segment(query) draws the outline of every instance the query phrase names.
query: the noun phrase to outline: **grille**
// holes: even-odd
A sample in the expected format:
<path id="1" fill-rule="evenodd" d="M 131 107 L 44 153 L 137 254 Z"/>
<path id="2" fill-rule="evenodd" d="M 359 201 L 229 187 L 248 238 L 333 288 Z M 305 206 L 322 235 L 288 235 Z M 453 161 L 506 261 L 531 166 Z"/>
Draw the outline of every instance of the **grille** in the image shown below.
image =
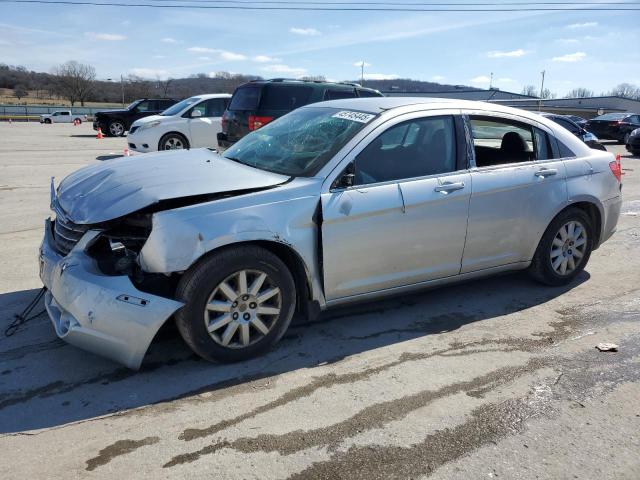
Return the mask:
<path id="1" fill-rule="evenodd" d="M 130 128 L 129 133 L 131 134 L 135 132 L 139 127 L 138 126 L 134 126 Z"/>
<path id="2" fill-rule="evenodd" d="M 61 253 L 65 255 L 73 248 L 89 228 L 89 225 L 79 225 L 72 222 L 68 219 L 57 203 L 55 206 L 56 218 L 54 222 L 54 237 L 56 249 Z"/>

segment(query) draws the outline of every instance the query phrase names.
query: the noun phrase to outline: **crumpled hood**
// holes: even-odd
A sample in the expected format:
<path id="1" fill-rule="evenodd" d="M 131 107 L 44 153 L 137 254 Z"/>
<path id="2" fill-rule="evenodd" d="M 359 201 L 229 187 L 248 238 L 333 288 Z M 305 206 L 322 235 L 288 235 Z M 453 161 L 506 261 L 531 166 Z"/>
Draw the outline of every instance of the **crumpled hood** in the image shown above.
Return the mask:
<path id="1" fill-rule="evenodd" d="M 222 193 L 250 189 L 271 187 L 287 181 L 289 177 L 257 169 L 226 159 L 207 149 L 191 149 L 151 153 L 107 161 L 80 169 L 64 179 L 57 189 L 57 203 L 73 222 L 80 224 L 94 224 L 117 218 L 164 200 L 208 194 Z"/>

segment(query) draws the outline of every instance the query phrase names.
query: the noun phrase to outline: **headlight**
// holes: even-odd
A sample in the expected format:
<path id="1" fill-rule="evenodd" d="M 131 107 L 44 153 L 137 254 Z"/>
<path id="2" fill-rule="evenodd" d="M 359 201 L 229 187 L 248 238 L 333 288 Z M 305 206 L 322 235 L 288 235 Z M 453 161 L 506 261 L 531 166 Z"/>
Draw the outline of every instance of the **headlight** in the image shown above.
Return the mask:
<path id="1" fill-rule="evenodd" d="M 159 120 L 155 120 L 157 121 L 154 121 L 141 125 L 138 130 L 140 131 L 155 127 L 161 124 L 161 121 Z"/>

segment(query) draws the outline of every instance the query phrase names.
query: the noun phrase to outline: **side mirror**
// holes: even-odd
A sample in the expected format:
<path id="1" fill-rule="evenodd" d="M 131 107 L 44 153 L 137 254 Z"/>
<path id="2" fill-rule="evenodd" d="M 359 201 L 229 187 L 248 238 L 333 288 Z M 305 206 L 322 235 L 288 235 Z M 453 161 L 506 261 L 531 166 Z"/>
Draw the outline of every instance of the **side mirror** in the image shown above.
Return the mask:
<path id="1" fill-rule="evenodd" d="M 191 118 L 198 118 L 203 116 L 203 112 L 201 110 L 195 109 L 191 111 Z"/>
<path id="2" fill-rule="evenodd" d="M 342 189 L 349 188 L 353 186 L 355 182 L 355 167 L 353 163 L 351 163 L 336 180 L 334 183 L 333 188 Z"/>

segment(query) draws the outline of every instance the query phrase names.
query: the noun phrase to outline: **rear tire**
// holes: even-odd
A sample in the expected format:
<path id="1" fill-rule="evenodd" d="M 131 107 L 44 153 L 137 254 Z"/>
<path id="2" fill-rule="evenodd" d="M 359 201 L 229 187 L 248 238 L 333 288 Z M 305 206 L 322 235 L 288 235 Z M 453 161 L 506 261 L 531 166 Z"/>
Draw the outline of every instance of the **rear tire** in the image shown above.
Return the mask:
<path id="1" fill-rule="evenodd" d="M 570 283 L 585 267 L 589 259 L 593 246 L 593 240 L 594 236 L 590 218 L 585 212 L 577 208 L 568 208 L 557 215 L 547 228 L 539 243 L 528 271 L 534 279 L 544 284 L 554 286 L 561 286 Z"/>
<path id="2" fill-rule="evenodd" d="M 258 246 L 249 245 L 230 248 L 213 254 L 197 263 L 184 274 L 179 283 L 176 294 L 178 300 L 185 302 L 185 306 L 176 313 L 176 323 L 181 335 L 194 352 L 208 361 L 233 362 L 252 358 L 271 348 L 285 333 L 294 314 L 296 302 L 296 290 L 293 278 L 287 267 L 276 255 Z"/>
<path id="3" fill-rule="evenodd" d="M 158 151 L 169 150 L 189 149 L 190 147 L 188 140 L 182 134 L 176 133 L 168 133 L 163 136 L 160 140 L 158 146 Z"/>

